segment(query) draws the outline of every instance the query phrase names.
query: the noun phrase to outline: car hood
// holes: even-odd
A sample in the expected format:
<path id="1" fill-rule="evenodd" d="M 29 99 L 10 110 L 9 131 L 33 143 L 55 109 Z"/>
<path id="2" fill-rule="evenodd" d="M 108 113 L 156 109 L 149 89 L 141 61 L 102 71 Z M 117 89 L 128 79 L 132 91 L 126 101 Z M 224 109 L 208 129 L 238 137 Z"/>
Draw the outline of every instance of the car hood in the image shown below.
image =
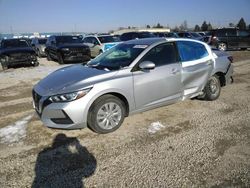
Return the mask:
<path id="1" fill-rule="evenodd" d="M 28 53 L 32 52 L 30 53 L 35 53 L 33 49 L 30 47 L 25 47 L 23 48 L 5 48 L 0 50 L 0 54 L 7 54 L 5 55 L 16 53 Z"/>
<path id="2" fill-rule="evenodd" d="M 96 69 L 85 66 L 81 64 L 77 65 L 75 65 L 62 68 L 50 74 L 39 82 L 34 88 L 36 92 L 43 96 L 49 96 L 59 94 L 67 93 L 83 89 L 89 87 L 91 87 L 98 82 L 107 80 L 114 76 L 118 71 L 108 71 Z"/>
<path id="3" fill-rule="evenodd" d="M 72 43 L 66 43 L 62 44 L 58 44 L 58 48 L 79 48 L 77 47 L 82 48 L 83 47 L 88 48 L 88 46 L 84 44 L 80 43 L 74 43 L 76 44 Z"/>

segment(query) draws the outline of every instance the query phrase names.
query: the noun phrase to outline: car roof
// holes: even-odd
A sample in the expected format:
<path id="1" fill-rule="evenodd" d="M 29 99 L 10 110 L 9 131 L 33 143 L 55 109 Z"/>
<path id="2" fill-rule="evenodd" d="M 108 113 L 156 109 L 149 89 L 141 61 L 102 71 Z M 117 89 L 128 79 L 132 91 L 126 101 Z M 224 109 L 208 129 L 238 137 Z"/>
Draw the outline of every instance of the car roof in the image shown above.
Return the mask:
<path id="1" fill-rule="evenodd" d="M 157 37 L 153 38 L 148 38 L 138 39 L 130 40 L 122 43 L 128 44 L 143 45 L 147 45 L 149 46 L 156 43 L 160 43 L 165 41 L 166 42 L 172 42 L 183 41 L 187 41 L 199 43 L 205 44 L 206 43 L 197 40 L 184 38 L 166 38 L 160 37 Z"/>
<path id="2" fill-rule="evenodd" d="M 157 42 L 162 42 L 167 40 L 164 38 L 157 37 L 155 38 L 148 38 L 138 39 L 130 40 L 123 43 L 130 44 L 146 45 L 150 45 Z"/>

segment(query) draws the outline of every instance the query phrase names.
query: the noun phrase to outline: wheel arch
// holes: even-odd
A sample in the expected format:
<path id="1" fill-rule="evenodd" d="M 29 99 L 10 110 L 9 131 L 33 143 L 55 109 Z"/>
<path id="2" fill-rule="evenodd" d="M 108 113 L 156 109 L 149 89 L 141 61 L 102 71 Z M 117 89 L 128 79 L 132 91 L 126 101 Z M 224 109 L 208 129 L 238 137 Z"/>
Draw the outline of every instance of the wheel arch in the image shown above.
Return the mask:
<path id="1" fill-rule="evenodd" d="M 216 75 L 219 79 L 221 87 L 225 86 L 226 85 L 226 81 L 225 74 L 222 72 L 217 72 L 213 75 Z"/>
<path id="2" fill-rule="evenodd" d="M 124 102 L 125 106 L 125 111 L 126 109 L 125 116 L 126 118 L 129 114 L 129 103 L 126 97 L 120 93 L 116 92 L 109 92 L 105 93 L 99 96 L 94 100 L 90 106 L 91 109 L 91 107 L 96 100 L 101 97 L 105 95 L 112 95 L 118 98 L 123 102 Z"/>

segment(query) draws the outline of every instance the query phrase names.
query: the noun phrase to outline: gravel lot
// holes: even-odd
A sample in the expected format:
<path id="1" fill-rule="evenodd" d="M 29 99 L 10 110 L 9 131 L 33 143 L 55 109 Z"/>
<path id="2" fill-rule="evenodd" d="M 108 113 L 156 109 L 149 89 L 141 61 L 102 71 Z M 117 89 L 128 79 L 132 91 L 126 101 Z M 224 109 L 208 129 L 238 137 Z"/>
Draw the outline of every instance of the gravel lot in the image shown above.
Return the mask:
<path id="1" fill-rule="evenodd" d="M 11 187 L 111 187 L 250 187 L 250 57 L 242 55 L 237 52 L 230 52 L 237 55 L 237 60 L 244 60 L 235 63 L 234 83 L 224 88 L 219 99 L 212 102 L 196 100 L 189 100 L 128 117 L 123 124 L 116 132 L 105 135 L 98 135 L 87 129 L 70 131 L 55 130 L 44 127 L 32 108 L 31 89 L 34 84 L 49 73 L 59 68 L 57 63 L 40 59 L 41 66 L 11 69 L 5 72 L 0 72 L 0 182 L 0 188 Z"/>

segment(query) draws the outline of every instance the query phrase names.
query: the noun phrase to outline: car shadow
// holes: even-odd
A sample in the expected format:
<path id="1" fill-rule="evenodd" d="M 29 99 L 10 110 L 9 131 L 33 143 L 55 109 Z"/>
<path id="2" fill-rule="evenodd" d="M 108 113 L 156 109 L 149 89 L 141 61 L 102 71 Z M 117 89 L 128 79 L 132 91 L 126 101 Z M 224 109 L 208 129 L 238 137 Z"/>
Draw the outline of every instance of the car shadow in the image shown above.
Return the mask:
<path id="1" fill-rule="evenodd" d="M 58 134 L 55 138 L 51 147 L 48 147 L 42 150 L 38 155 L 36 162 L 35 171 L 36 175 L 34 180 L 32 184 L 32 188 L 41 187 L 84 187 L 84 179 L 89 177 L 94 174 L 96 168 L 97 162 L 94 156 L 88 151 L 86 147 L 82 146 L 76 137 L 68 137 L 64 134 Z"/>

